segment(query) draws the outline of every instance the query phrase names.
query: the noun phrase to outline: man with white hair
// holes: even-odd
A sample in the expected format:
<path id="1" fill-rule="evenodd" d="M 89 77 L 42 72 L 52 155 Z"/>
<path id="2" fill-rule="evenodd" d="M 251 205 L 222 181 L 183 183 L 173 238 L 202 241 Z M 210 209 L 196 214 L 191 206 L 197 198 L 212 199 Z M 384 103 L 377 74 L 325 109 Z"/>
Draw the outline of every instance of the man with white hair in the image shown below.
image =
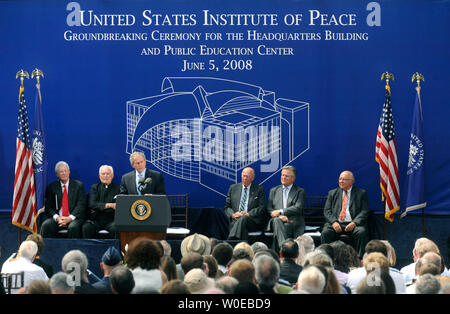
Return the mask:
<path id="1" fill-rule="evenodd" d="M 48 217 L 42 224 L 40 232 L 44 238 L 51 238 L 55 236 L 59 230 L 67 228 L 67 238 L 82 238 L 81 228 L 86 217 L 86 196 L 84 190 L 84 184 L 77 180 L 70 178 L 70 169 L 68 164 L 63 161 L 59 161 L 55 167 L 55 172 L 58 179 L 47 186 L 45 197 L 45 212 Z"/>
<path id="2" fill-rule="evenodd" d="M 99 230 L 107 230 L 112 238 L 118 238 L 118 236 L 114 222 L 116 205 L 116 197 L 120 192 L 120 186 L 112 181 L 114 177 L 114 172 L 112 166 L 108 165 L 102 165 L 99 169 L 99 176 L 100 182 L 92 185 L 90 190 L 88 206 L 90 213 L 89 219 L 84 223 L 82 228 L 83 238 L 95 238 Z"/>
<path id="3" fill-rule="evenodd" d="M 327 278 L 325 277 L 326 271 L 325 269 L 321 270 L 320 268 L 321 266 L 311 264 L 306 266 L 299 275 L 297 282 L 297 291 L 310 294 L 321 294 L 324 290 L 327 283 Z"/>
<path id="4" fill-rule="evenodd" d="M 4 263 L 1 270 L 1 273 L 15 273 L 24 272 L 24 287 L 27 287 L 32 281 L 36 280 L 40 280 L 47 281 L 48 277 L 42 267 L 32 264 L 38 250 L 37 244 L 33 241 L 25 241 L 20 245 L 18 253 L 16 258 L 11 258 Z M 12 293 L 16 293 L 18 290 L 12 290 Z"/>

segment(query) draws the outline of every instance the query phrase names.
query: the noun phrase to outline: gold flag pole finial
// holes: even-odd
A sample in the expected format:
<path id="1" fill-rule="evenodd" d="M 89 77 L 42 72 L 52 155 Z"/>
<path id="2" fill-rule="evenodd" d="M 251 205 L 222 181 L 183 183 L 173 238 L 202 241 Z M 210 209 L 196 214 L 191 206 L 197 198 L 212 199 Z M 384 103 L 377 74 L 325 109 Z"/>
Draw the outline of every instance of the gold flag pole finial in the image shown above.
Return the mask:
<path id="1" fill-rule="evenodd" d="M 420 87 L 420 80 L 424 81 L 424 79 L 423 75 L 417 72 L 413 74 L 412 78 L 412 82 L 416 81 L 417 85 L 417 87 L 421 88 Z"/>
<path id="2" fill-rule="evenodd" d="M 16 79 L 20 77 L 21 82 L 21 86 L 23 86 L 24 77 L 27 77 L 25 78 L 29 79 L 29 75 L 28 72 L 27 72 L 22 69 L 21 70 L 17 72 L 16 77 Z"/>
<path id="3" fill-rule="evenodd" d="M 44 76 L 43 72 L 39 69 L 35 68 L 32 73 L 31 77 L 34 78 L 36 75 L 37 84 L 40 84 L 40 77 L 44 77 Z"/>
<path id="4" fill-rule="evenodd" d="M 394 80 L 394 75 L 391 73 L 386 72 L 382 74 L 381 79 L 381 80 L 385 79 L 386 81 L 386 86 L 389 86 L 389 80 L 392 80 L 390 79 Z"/>

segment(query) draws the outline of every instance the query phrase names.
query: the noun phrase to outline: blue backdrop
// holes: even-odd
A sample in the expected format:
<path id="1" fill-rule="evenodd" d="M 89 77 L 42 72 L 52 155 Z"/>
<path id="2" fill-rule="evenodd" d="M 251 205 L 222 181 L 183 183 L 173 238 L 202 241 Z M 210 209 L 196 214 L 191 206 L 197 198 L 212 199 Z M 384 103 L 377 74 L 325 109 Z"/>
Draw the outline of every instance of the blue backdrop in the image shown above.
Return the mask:
<path id="1" fill-rule="evenodd" d="M 115 181 L 131 169 L 128 159 L 130 150 L 137 149 L 146 152 L 149 167 L 164 172 L 167 194 L 189 193 L 191 207 L 223 207 L 227 186 L 239 179 L 241 168 L 250 165 L 257 169 L 257 182 L 262 182 L 267 194 L 272 186 L 279 184 L 280 167 L 291 162 L 298 170 L 297 183 L 310 195 L 326 195 L 327 191 L 337 186 L 339 173 L 346 168 L 354 172 L 357 185 L 367 190 L 371 209 L 382 210 L 379 183 L 379 170 L 375 158 L 376 135 L 384 97 L 384 81 L 380 80 L 382 72 L 389 71 L 396 77 L 391 86 L 403 205 L 412 115 L 415 93 L 411 77 L 416 71 L 423 74 L 422 93 L 425 145 L 427 213 L 450 214 L 450 138 L 448 97 L 450 58 L 450 1 L 396 1 L 217 1 L 47 1 L 0 1 L 0 102 L 2 106 L 0 141 L 0 168 L 3 181 L 0 187 L 0 208 L 12 208 L 19 81 L 14 78 L 20 68 L 30 72 L 37 66 L 45 75 L 41 82 L 42 101 L 49 167 L 49 181 L 56 179 L 53 170 L 56 161 L 65 160 L 71 167 L 71 177 L 84 181 L 86 191 L 98 178 L 98 167 L 110 163 L 115 169 Z M 34 111 L 35 80 L 25 80 L 25 92 L 32 124 Z"/>

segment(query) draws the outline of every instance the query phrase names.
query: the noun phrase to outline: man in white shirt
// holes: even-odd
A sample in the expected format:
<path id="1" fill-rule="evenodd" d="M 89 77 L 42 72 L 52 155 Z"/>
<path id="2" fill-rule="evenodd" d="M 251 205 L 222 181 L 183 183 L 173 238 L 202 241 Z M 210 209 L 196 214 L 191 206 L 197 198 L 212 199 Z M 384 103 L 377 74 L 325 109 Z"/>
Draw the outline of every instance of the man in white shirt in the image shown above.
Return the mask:
<path id="1" fill-rule="evenodd" d="M 24 287 L 27 287 L 31 282 L 35 280 L 39 280 L 48 281 L 48 278 L 44 270 L 39 266 L 33 264 L 33 260 L 34 260 L 38 250 L 37 244 L 33 241 L 25 241 L 20 245 L 17 257 L 7 260 L 3 265 L 1 271 L 3 273 L 15 273 L 24 272 Z M 16 293 L 18 289 L 13 289 L 11 293 Z"/>

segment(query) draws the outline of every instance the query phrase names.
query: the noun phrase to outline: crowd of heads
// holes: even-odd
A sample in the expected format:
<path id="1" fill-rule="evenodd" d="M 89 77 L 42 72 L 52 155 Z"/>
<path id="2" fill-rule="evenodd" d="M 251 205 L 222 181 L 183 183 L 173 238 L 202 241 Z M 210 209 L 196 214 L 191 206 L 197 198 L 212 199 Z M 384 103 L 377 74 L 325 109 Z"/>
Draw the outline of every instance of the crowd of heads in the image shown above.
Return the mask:
<path id="1" fill-rule="evenodd" d="M 226 241 L 218 241 L 199 234 L 193 234 L 183 240 L 180 247 L 181 259 L 178 265 L 172 255 L 170 242 L 153 240 L 146 238 L 137 238 L 130 242 L 125 253 L 113 247 L 108 248 L 101 258 L 100 265 L 105 277 L 107 287 L 88 282 L 88 258 L 81 250 L 72 250 L 66 253 L 61 261 L 61 270 L 50 276 L 48 281 L 35 280 L 17 292 L 31 294 L 35 293 L 70 294 L 76 293 L 155 294 L 339 294 L 345 293 L 368 294 L 385 294 L 406 293 L 427 294 L 450 293 L 450 279 L 438 247 L 431 239 L 419 238 L 414 245 L 412 263 L 398 271 L 395 267 L 396 261 L 395 250 L 388 241 L 372 240 L 366 245 L 366 253 L 361 261 L 352 246 L 341 241 L 315 246 L 312 238 L 306 234 L 294 239 L 288 239 L 281 245 L 279 253 L 274 251 L 261 242 L 256 242 L 251 245 L 245 242 L 240 242 L 233 245 Z M 38 236 L 36 241 L 28 239 L 21 244 L 16 259 L 20 257 L 32 261 L 42 252 L 43 246 Z M 288 261 L 301 267 L 294 283 L 283 276 L 283 268 Z M 399 278 L 403 282 L 405 290 L 399 287 Z"/>

